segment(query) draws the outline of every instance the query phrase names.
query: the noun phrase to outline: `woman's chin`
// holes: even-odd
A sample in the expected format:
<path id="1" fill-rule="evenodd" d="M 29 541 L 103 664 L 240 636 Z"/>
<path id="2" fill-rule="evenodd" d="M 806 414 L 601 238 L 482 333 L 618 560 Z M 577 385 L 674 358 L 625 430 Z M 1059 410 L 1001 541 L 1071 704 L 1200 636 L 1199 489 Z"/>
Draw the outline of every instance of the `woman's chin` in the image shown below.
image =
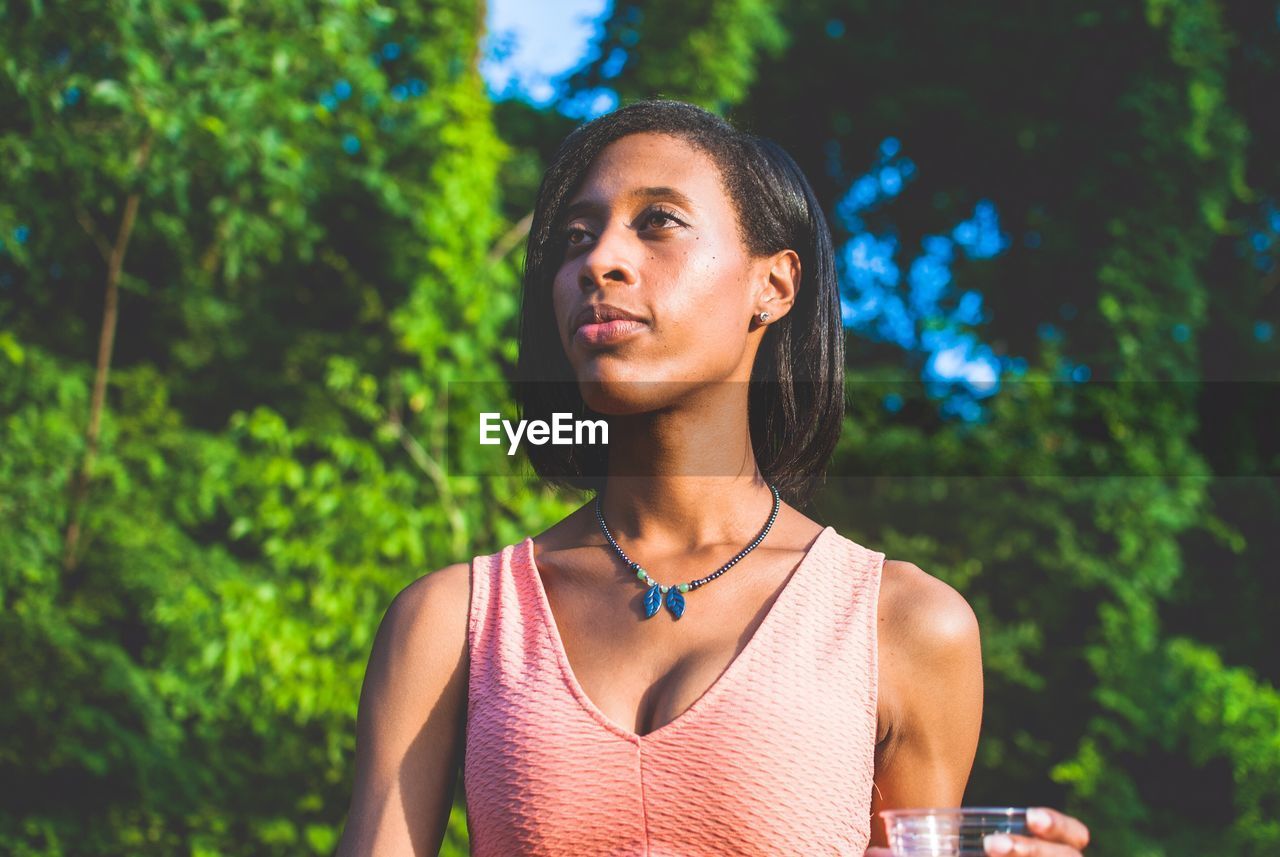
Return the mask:
<path id="1" fill-rule="evenodd" d="M 669 406 L 677 401 L 696 384 L 686 382 L 636 379 L 631 377 L 604 376 L 580 378 L 578 384 L 580 394 L 584 402 L 591 410 L 604 415 L 622 416 L 650 412 Z"/>
<path id="2" fill-rule="evenodd" d="M 655 403 L 651 394 L 650 385 L 644 382 L 608 382 L 587 381 L 579 384 L 580 393 L 586 406 L 596 413 L 613 416 L 623 416 L 647 412 L 655 409 L 661 403 Z"/>

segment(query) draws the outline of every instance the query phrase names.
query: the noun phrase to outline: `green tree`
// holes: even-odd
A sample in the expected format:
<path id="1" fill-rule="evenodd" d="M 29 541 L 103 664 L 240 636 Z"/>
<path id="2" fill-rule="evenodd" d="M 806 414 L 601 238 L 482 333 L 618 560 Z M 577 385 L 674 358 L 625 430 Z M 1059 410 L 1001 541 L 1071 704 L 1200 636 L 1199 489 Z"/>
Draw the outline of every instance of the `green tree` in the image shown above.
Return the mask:
<path id="1" fill-rule="evenodd" d="M 517 480 L 481 480 L 446 472 L 444 441 L 450 416 L 494 405 L 494 386 L 446 387 L 451 380 L 497 381 L 514 352 L 515 271 L 496 180 L 510 150 L 498 139 L 476 65 L 482 10 L 461 1 L 395 9 L 372 2 L 9 4 L 0 15 L 0 157 L 6 181 L 0 203 L 0 468 L 0 695 L 4 696 L 0 781 L 8 798 L 0 822 L 0 851 L 21 854 L 324 854 L 334 847 L 349 798 L 356 698 L 375 627 L 396 591 L 427 571 L 523 537 L 531 522 L 557 516 L 564 503 Z M 461 805 L 451 822 L 447 853 L 466 853 Z M 451 473 L 466 474 L 467 460 L 454 456 Z"/>

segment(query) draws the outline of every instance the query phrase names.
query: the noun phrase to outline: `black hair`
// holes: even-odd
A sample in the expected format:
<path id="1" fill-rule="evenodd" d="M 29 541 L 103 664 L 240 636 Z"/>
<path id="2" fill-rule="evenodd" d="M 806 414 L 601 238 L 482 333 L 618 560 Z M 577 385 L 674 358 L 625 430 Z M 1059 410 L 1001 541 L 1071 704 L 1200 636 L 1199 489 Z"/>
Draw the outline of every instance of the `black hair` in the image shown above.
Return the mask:
<path id="1" fill-rule="evenodd" d="M 561 344 L 552 304 L 552 282 L 563 260 L 564 245 L 557 241 L 562 211 L 597 156 L 609 144 L 629 134 L 649 132 L 677 136 L 714 160 L 734 207 L 743 244 L 755 258 L 792 248 L 800 258 L 801 279 L 791 311 L 767 328 L 753 367 L 748 398 L 749 426 L 756 463 L 766 481 L 777 486 L 785 501 L 799 507 L 809 501 L 836 445 L 844 414 L 844 337 L 831 232 L 813 190 L 795 161 L 775 142 L 740 131 L 725 120 L 697 106 L 673 100 L 646 100 L 632 103 L 577 127 L 562 141 L 540 184 L 527 243 L 520 324 L 515 398 L 523 419 L 551 421 L 554 412 L 570 412 L 578 419 L 592 414 L 581 398 L 571 366 Z M 607 446 L 530 445 L 526 448 L 535 471 L 552 484 L 601 491 L 607 470 Z"/>

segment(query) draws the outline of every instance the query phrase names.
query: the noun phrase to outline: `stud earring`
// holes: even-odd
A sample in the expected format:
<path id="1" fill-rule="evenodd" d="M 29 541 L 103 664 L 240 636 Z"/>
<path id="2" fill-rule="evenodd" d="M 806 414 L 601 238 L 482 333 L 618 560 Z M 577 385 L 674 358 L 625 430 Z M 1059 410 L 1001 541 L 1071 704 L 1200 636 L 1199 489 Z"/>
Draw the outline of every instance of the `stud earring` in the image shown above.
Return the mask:
<path id="1" fill-rule="evenodd" d="M 757 317 L 760 323 L 764 324 L 771 315 L 767 312 L 760 312 Z"/>

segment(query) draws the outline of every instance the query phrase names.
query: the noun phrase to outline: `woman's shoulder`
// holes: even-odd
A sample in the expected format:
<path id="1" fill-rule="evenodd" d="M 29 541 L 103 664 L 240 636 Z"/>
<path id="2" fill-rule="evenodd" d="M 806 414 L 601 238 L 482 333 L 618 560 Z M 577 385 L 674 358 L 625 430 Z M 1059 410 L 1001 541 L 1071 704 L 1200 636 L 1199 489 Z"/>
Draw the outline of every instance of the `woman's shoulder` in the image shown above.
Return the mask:
<path id="1" fill-rule="evenodd" d="M 410 652 L 433 652 L 438 657 L 447 653 L 448 659 L 461 658 L 466 652 L 470 590 L 470 562 L 460 562 L 444 566 L 420 577 L 403 587 L 388 607 L 383 623 L 387 628 L 395 648 Z"/>
<path id="2" fill-rule="evenodd" d="M 951 585 L 909 561 L 885 559 L 881 579 L 878 612 L 882 634 L 889 634 L 894 642 L 917 654 L 933 654 L 945 651 L 957 643 L 977 641 L 978 629 L 977 617 L 967 599 Z"/>
<path id="3" fill-rule="evenodd" d="M 445 609 L 460 600 L 455 596 L 468 594 L 470 587 L 470 562 L 460 562 L 447 565 L 423 575 L 401 589 L 393 601 L 392 607 L 417 616 Z"/>
<path id="4" fill-rule="evenodd" d="M 977 618 L 967 599 L 953 587 L 910 561 L 884 560 L 878 615 L 879 688 L 878 765 L 885 765 L 887 758 L 905 753 L 908 768 L 946 746 L 967 753 L 976 742 L 981 720 L 983 689 L 981 643 Z"/>

